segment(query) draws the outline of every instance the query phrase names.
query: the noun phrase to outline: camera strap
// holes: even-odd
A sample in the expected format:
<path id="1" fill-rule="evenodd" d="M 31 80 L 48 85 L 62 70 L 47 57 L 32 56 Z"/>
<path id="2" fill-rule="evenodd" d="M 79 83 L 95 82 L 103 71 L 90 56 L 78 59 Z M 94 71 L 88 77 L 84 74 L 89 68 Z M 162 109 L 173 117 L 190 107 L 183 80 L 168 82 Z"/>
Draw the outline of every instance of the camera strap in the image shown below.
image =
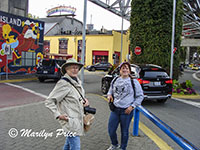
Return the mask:
<path id="1" fill-rule="evenodd" d="M 65 77 L 60 78 L 70 83 L 77 91 L 85 103 L 85 98 L 83 96 L 73 83 L 67 78 Z M 80 101 L 81 101 L 81 100 L 80 99 Z"/>

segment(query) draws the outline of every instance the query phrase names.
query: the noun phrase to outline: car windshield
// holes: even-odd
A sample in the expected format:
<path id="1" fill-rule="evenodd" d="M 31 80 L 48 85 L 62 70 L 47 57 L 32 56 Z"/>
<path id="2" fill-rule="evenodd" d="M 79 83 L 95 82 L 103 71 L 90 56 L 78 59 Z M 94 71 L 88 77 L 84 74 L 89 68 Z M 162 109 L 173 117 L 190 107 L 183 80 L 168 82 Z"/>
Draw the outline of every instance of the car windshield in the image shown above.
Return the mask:
<path id="1" fill-rule="evenodd" d="M 56 60 L 56 61 L 59 66 L 61 66 L 67 61 L 65 60 Z"/>
<path id="2" fill-rule="evenodd" d="M 144 71 L 140 73 L 140 76 L 146 78 L 144 77 L 149 78 L 168 78 L 169 77 L 167 73 L 162 71 Z"/>
<path id="3" fill-rule="evenodd" d="M 43 60 L 42 63 L 43 66 L 47 66 L 52 67 L 50 66 L 55 66 L 55 61 L 50 59 L 48 60 Z"/>

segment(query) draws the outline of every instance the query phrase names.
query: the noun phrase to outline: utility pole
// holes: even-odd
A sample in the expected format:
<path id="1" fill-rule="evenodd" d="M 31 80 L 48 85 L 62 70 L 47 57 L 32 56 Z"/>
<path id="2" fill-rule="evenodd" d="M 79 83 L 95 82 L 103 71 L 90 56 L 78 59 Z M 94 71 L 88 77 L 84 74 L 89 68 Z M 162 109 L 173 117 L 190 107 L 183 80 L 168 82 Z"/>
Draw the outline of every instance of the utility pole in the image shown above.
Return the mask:
<path id="1" fill-rule="evenodd" d="M 123 60 L 122 59 L 123 45 L 123 17 L 125 13 L 124 11 L 125 9 L 124 10 L 125 6 L 124 0 L 122 0 L 121 3 L 121 15 L 122 19 L 121 30 L 121 47 L 120 58 L 120 62 L 121 64 Z"/>
<path id="2" fill-rule="evenodd" d="M 171 50 L 171 58 L 170 73 L 170 78 L 173 78 L 173 54 L 174 56 L 173 52 L 174 48 L 174 43 L 175 29 L 175 20 L 176 6 L 176 0 L 173 0 L 173 11 L 172 26 L 172 35 Z"/>
<path id="3" fill-rule="evenodd" d="M 86 31 L 86 23 L 87 9 L 87 0 L 84 0 L 84 8 L 83 23 L 82 38 L 82 47 L 81 62 L 83 64 L 85 64 L 85 48 L 86 42 L 85 44 L 86 39 L 85 41 Z M 82 87 L 84 84 L 84 66 L 81 70 L 81 75 Z"/>

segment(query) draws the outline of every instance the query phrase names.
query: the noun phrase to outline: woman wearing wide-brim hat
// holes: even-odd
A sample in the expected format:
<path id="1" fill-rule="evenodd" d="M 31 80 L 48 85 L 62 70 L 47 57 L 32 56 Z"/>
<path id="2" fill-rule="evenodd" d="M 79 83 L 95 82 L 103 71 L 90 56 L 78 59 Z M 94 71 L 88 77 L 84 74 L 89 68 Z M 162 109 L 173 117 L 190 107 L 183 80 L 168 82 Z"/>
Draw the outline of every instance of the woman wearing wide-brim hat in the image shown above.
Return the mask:
<path id="1" fill-rule="evenodd" d="M 84 135 L 84 125 L 83 121 L 84 111 L 84 106 L 88 106 L 89 104 L 88 100 L 87 99 L 83 100 L 80 95 L 77 91 L 70 83 L 65 80 L 61 78 L 57 83 L 53 90 L 52 91 L 49 95 L 45 103 L 46 107 L 50 109 L 53 113 L 55 118 L 58 120 L 62 127 L 65 132 L 66 133 L 70 133 L 66 138 L 66 142 L 63 149 L 66 150 L 80 150 L 80 136 Z M 81 94 L 85 97 L 85 92 L 78 77 L 78 73 L 79 71 L 83 66 L 84 65 L 80 63 L 75 60 L 76 59 L 71 58 L 66 61 L 61 67 L 61 71 L 64 76 L 63 77 L 68 79 L 77 88 Z"/>

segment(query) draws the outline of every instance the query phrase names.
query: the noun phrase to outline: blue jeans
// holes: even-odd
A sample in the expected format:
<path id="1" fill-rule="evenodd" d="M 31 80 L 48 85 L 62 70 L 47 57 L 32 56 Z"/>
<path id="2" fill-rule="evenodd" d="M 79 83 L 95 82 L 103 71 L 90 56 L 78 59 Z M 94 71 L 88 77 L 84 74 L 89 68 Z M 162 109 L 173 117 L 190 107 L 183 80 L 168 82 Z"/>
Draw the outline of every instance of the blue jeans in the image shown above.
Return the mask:
<path id="1" fill-rule="evenodd" d="M 63 149 L 64 150 L 80 150 L 81 149 L 80 146 L 81 148 L 80 143 L 80 136 L 77 136 L 73 137 L 66 137 L 66 141 L 64 146 Z"/>
<path id="2" fill-rule="evenodd" d="M 121 146 L 122 150 L 126 150 L 127 145 L 128 143 L 129 133 L 129 129 L 130 123 L 132 119 L 133 115 L 133 111 L 128 115 L 129 114 L 125 114 L 125 109 L 121 108 L 115 108 L 115 110 L 111 112 L 108 125 L 108 131 L 111 141 L 112 145 L 117 146 L 118 144 L 117 134 L 116 131 L 118 127 L 119 123 L 120 124 L 121 130 Z"/>

